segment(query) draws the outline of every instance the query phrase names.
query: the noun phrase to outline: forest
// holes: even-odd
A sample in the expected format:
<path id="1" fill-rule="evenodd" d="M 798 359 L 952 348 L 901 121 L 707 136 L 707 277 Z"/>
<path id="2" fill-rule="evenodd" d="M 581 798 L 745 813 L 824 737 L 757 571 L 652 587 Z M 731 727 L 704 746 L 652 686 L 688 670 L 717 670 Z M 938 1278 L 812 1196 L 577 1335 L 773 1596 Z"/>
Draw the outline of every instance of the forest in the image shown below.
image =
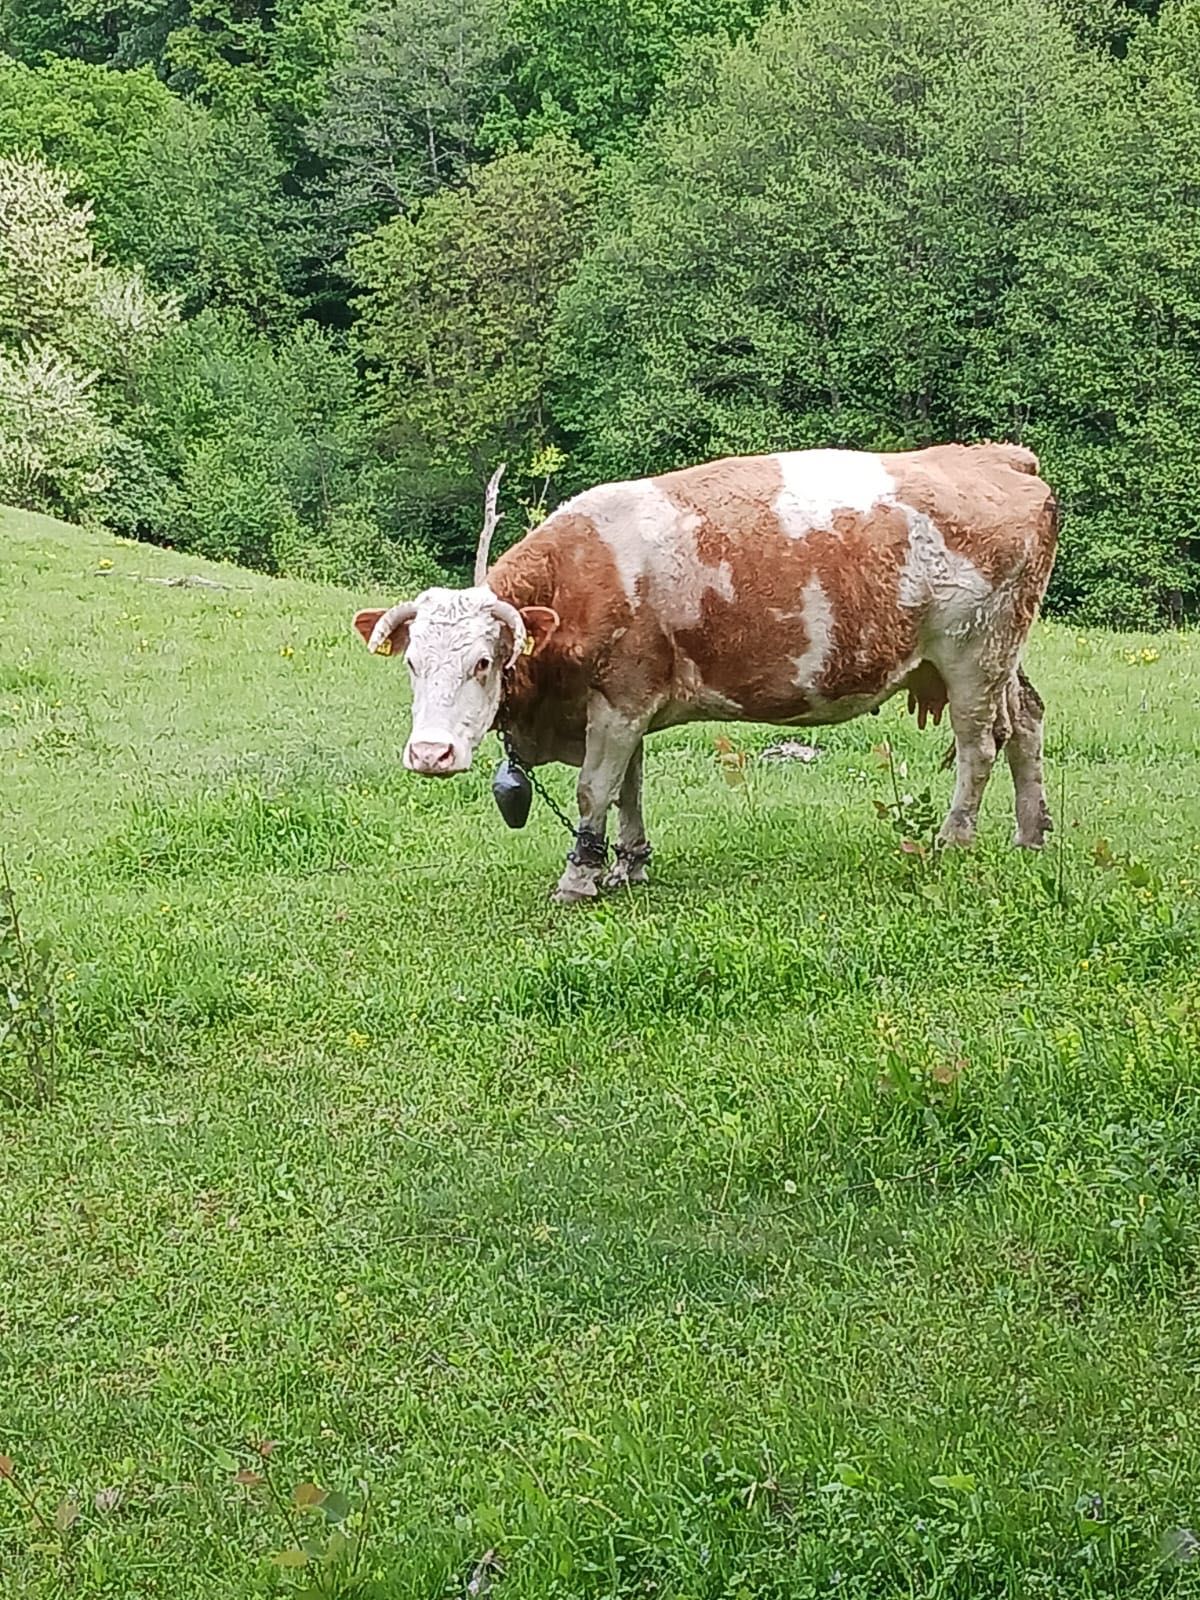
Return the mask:
<path id="1" fill-rule="evenodd" d="M 406 591 L 465 568 L 492 467 L 506 460 L 507 540 L 577 488 L 731 453 L 827 446 L 896 450 L 943 439 L 1018 439 L 1036 450 L 1066 514 L 1050 606 L 1083 621 L 1137 628 L 1185 619 L 1200 593 L 1200 0 L 791 0 L 0 0 L 0 501 L 281 575 Z"/>

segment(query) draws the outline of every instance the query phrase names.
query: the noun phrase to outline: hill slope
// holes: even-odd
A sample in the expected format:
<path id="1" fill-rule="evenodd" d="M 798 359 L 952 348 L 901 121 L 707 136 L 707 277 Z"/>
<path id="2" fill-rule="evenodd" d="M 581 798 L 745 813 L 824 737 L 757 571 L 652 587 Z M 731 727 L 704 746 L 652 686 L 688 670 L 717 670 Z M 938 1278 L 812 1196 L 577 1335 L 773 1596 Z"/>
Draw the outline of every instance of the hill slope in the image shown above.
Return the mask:
<path id="1" fill-rule="evenodd" d="M 1010 785 L 997 773 L 976 853 L 927 866 L 903 854 L 874 810 L 892 791 L 873 746 L 892 738 L 908 790 L 947 794 L 938 735 L 920 736 L 898 708 L 820 736 L 822 760 L 722 783 L 709 728 L 671 735 L 652 747 L 647 780 L 657 884 L 583 913 L 546 904 L 564 843 L 544 811 L 519 836 L 504 831 L 486 793 L 489 763 L 454 785 L 421 784 L 399 772 L 404 678 L 351 636 L 352 597 L 219 567 L 0 512 L 0 816 L 25 921 L 60 954 L 65 1055 L 55 1103 L 0 1111 L 0 1448 L 71 1529 L 49 1537 L 0 1481 L 0 1588 L 16 1596 L 222 1598 L 262 1592 L 269 1556 L 291 1542 L 288 1520 L 239 1468 L 264 1469 L 244 1441 L 278 1440 L 267 1464 L 283 1495 L 301 1481 L 372 1490 L 363 1594 L 461 1595 L 474 1572 L 500 1596 L 1137 1596 L 1161 1593 L 1158 1544 L 1200 1517 L 1195 1350 L 1200 996 L 1196 973 L 1200 656 L 1196 636 L 1135 640 L 1042 627 L 1030 663 L 1049 708 L 1049 758 L 1063 854 L 1033 861 L 1009 851 Z M 1136 864 L 1096 865 L 1096 839 Z M 156 583 L 196 575 L 223 588 Z M 750 752 L 774 735 L 739 730 Z"/>

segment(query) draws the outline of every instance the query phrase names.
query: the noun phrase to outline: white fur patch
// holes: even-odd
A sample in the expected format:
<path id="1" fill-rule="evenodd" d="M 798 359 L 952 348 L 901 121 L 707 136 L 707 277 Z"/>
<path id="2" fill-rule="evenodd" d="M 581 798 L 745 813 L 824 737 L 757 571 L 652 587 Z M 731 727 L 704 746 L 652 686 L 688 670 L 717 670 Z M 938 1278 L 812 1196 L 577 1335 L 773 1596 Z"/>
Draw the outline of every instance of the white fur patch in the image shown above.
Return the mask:
<path id="1" fill-rule="evenodd" d="M 798 540 L 814 530 L 832 530 L 834 516 L 841 510 L 865 514 L 881 504 L 895 505 L 896 484 L 877 454 L 831 449 L 818 449 L 809 451 L 777 453 L 774 457 L 784 480 L 773 504 L 785 536 Z"/>
<path id="2" fill-rule="evenodd" d="M 599 486 L 568 501 L 561 511 L 587 517 L 612 553 L 628 600 L 633 607 L 646 598 L 667 631 L 694 628 L 701 620 L 703 597 L 711 590 L 729 602 L 735 598 L 732 571 L 727 561 L 711 567 L 700 558 L 697 541 L 700 520 L 696 513 L 681 509 L 659 486 L 647 479 Z"/>
<path id="3" fill-rule="evenodd" d="M 811 690 L 823 672 L 832 648 L 834 619 L 830 601 L 821 583 L 816 577 L 811 577 L 805 586 L 802 595 L 802 613 L 808 643 L 802 654 L 791 658 L 795 669 L 792 681 L 802 690 Z"/>
<path id="4" fill-rule="evenodd" d="M 932 608 L 938 632 L 951 635 L 968 630 L 981 621 L 981 607 L 994 594 L 991 583 L 968 558 L 949 550 L 940 531 L 927 515 L 908 508 L 909 540 L 908 553 L 899 578 L 898 596 L 900 604 L 907 608 Z"/>

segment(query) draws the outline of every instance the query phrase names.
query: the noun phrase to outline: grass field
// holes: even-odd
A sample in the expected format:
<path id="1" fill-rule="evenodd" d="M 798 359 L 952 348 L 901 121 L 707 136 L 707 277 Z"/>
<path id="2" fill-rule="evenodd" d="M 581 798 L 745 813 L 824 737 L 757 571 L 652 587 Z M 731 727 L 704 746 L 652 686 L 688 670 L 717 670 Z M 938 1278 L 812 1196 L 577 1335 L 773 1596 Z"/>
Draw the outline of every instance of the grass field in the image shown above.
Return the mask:
<path id="1" fill-rule="evenodd" d="M 2 1596 L 203 1600 L 297 1590 L 340 1596 L 752 1600 L 1200 1595 L 1200 916 L 1200 637 L 1128 638 L 1042 625 L 1029 664 L 1046 701 L 1055 847 L 1039 860 L 1011 851 L 1011 785 L 998 768 L 975 852 L 935 861 L 904 853 L 875 806 L 894 797 L 877 745 L 893 740 L 905 790 L 947 796 L 943 735 L 920 735 L 899 708 L 823 734 L 817 763 L 722 773 L 710 727 L 667 736 L 651 747 L 647 794 L 657 882 L 592 909 L 549 905 L 565 841 L 543 809 L 522 835 L 506 832 L 487 795 L 491 754 L 468 779 L 437 786 L 402 774 L 403 672 L 369 657 L 348 626 L 355 597 L 243 573 L 0 513 L 0 825 L 21 912 L 57 954 L 63 1057 L 52 1103 L 0 1107 L 0 1454 Z M 361 1541 L 358 1563 L 316 1559 L 336 1532 Z M 289 1508 L 296 1485 L 332 1491 L 322 1511 Z M 148 580 L 200 571 L 228 588 L 171 587 Z M 21 1100 L 23 1063 L 9 1052 L 4 1087 Z M 297 1528 L 317 1541 L 304 1568 L 293 1554 Z M 773 733 L 733 730 L 750 757 Z"/>

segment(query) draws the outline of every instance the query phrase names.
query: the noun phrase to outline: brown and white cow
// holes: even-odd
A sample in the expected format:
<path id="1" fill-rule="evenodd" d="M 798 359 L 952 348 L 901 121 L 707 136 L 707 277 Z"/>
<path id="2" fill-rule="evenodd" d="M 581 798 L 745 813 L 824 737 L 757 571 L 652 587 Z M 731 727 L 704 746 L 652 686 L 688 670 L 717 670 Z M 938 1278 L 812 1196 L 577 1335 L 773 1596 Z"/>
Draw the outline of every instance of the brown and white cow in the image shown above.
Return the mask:
<path id="1" fill-rule="evenodd" d="M 643 739 L 650 732 L 697 720 L 740 720 L 790 726 L 837 723 L 871 710 L 903 688 L 922 725 L 949 706 L 958 781 L 939 840 L 959 846 L 972 842 L 981 798 L 999 746 L 1004 746 L 1015 786 L 1017 844 L 1037 849 L 1050 825 L 1042 777 L 1042 702 L 1020 669 L 1021 653 L 1048 582 L 1056 550 L 1057 508 L 1032 452 L 1016 445 L 980 444 L 884 455 L 828 449 L 722 460 L 641 480 L 600 485 L 569 500 L 486 570 L 495 494 L 473 588 L 434 588 L 387 611 L 360 611 L 354 624 L 373 650 L 407 657 L 413 688 L 412 727 L 403 762 L 414 773 L 444 777 L 467 770 L 487 731 L 501 725 L 525 766 L 556 761 L 578 766 L 579 831 L 555 896 L 569 902 L 644 878 L 648 848 L 641 810 Z M 619 819 L 615 866 L 604 874 L 606 821 L 615 802 Z"/>

